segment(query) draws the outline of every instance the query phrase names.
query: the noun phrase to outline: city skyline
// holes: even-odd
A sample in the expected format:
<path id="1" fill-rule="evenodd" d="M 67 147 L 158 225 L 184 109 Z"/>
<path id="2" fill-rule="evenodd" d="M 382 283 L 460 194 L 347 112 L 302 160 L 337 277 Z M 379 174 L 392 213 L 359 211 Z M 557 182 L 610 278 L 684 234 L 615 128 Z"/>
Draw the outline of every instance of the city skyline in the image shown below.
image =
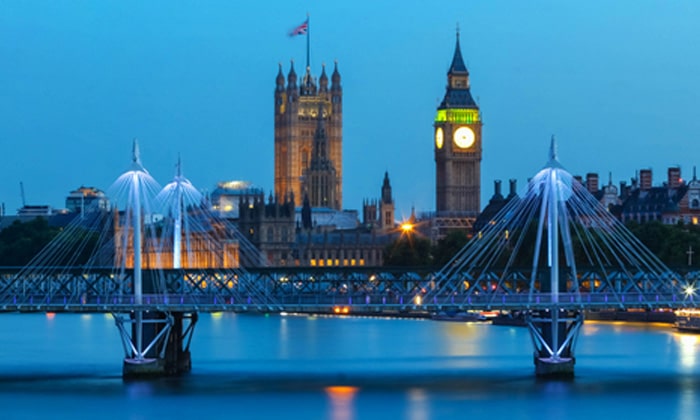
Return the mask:
<path id="1" fill-rule="evenodd" d="M 663 180 L 667 166 L 681 166 L 684 178 L 690 178 L 700 147 L 693 137 L 700 124 L 693 114 L 699 103 L 698 61 L 692 48 L 700 36 L 694 25 L 700 15 L 700 6 L 691 1 L 660 5 L 654 2 L 591 2 L 575 5 L 546 1 L 522 4 L 511 0 L 482 4 L 404 2 L 375 5 L 369 10 L 348 4 L 284 2 L 271 7 L 214 2 L 207 9 L 190 4 L 111 2 L 89 5 L 42 3 L 42 8 L 30 3 L 5 5 L 0 21 L 0 55 L 8 65 L 0 68 L 0 111 L 4 115 L 0 138 L 4 158 L 0 171 L 0 200 L 10 215 L 21 206 L 19 182 L 24 182 L 27 203 L 63 207 L 68 193 L 84 184 L 106 190 L 129 166 L 132 138 L 139 138 L 145 167 L 163 186 L 173 178 L 178 154 L 182 154 L 184 173 L 199 189 L 211 191 L 219 180 L 249 180 L 268 193 L 273 190 L 273 94 L 279 61 L 286 75 L 293 57 L 297 74 L 304 72 L 306 40 L 286 34 L 310 14 L 311 73 L 318 78 L 323 61 L 330 68 L 337 59 L 344 91 L 344 208 L 360 209 L 364 198 L 378 199 L 384 172 L 389 171 L 399 220 L 409 216 L 411 208 L 429 212 L 435 207 L 435 163 L 433 157 L 433 122 L 438 102 L 445 92 L 445 76 L 452 58 L 456 25 L 460 26 L 462 51 L 483 118 L 482 208 L 490 199 L 494 179 L 517 179 L 519 188 L 545 164 L 550 135 L 557 136 L 562 164 L 573 174 L 599 173 L 603 185 L 612 171 L 614 181 L 629 180 L 639 168 L 653 168 L 655 185 Z"/>

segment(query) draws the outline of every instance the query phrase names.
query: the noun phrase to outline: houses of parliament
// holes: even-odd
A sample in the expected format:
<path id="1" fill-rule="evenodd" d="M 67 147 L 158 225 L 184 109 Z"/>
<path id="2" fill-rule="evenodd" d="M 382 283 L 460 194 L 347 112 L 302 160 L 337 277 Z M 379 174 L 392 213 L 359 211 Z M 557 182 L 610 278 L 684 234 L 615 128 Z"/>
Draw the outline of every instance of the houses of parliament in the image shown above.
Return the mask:
<path id="1" fill-rule="evenodd" d="M 335 61 L 331 72 L 323 65 L 317 78 L 308 64 L 298 77 L 293 61 L 286 71 L 280 63 L 274 82 L 274 192 L 266 196 L 263 190 L 241 181 L 221 182 L 203 203 L 219 217 L 235 223 L 243 237 L 258 249 L 268 266 L 329 267 L 382 266 L 385 249 L 402 234 L 396 223 L 395 206 L 389 172 L 377 181 L 377 197 L 364 199 L 360 211 L 345 209 L 343 201 L 343 88 L 339 64 Z M 436 174 L 436 211 L 418 221 L 414 213 L 410 217 L 421 224 L 420 233 L 434 240 L 440 239 L 450 229 L 471 229 L 480 209 L 480 164 L 482 152 L 481 113 L 470 92 L 469 73 L 464 63 L 457 34 L 452 62 L 447 69 L 447 88 L 433 120 L 434 135 L 424 139 L 433 143 Z M 210 242 L 197 239 L 197 259 L 187 262 L 191 267 L 204 268 L 216 265 L 235 266 L 243 261 L 236 241 L 224 245 L 232 260 L 222 260 Z M 93 188 L 82 187 L 71 193 L 66 202 L 65 218 L 80 213 L 95 203 L 103 210 L 109 208 L 109 202 L 103 192 Z M 16 217 L 53 216 L 49 207 L 25 206 Z M 146 243 L 147 266 L 162 264 L 155 256 L 156 244 Z M 113 229 L 117 232 L 123 228 L 117 216 Z M 11 218 L 0 218 L 0 225 L 11 223 Z M 128 245 L 115 243 L 116 250 L 126 249 Z M 240 240 L 240 247 L 249 245 Z M 426 116 L 426 128 L 431 120 Z M 134 262 L 125 261 L 127 267 Z"/>
<path id="2" fill-rule="evenodd" d="M 244 198 L 239 207 L 239 228 L 266 257 L 270 265 L 315 266 L 381 266 L 384 249 L 400 235 L 395 225 L 395 210 L 389 174 L 385 172 L 378 199 L 364 199 L 361 218 L 355 211 L 343 210 L 343 164 L 342 160 L 343 124 L 343 91 L 337 61 L 329 78 L 324 64 L 317 79 L 308 66 L 299 79 L 292 61 L 286 76 L 281 63 L 276 76 L 274 94 L 274 194 L 265 198 L 262 192 Z M 480 164 L 482 151 L 481 122 L 479 109 L 470 92 L 469 73 L 464 63 L 457 34 L 454 54 L 447 75 L 447 89 L 435 116 L 436 210 L 428 219 L 432 239 L 440 239 L 448 229 L 470 229 L 480 210 Z"/>

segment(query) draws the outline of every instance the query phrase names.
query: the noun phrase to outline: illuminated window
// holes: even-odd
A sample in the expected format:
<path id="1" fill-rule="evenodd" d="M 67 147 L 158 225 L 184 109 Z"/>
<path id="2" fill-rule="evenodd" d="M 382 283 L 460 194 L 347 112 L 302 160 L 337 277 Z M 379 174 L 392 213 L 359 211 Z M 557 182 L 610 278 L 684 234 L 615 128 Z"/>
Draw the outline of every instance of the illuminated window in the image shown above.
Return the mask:
<path id="1" fill-rule="evenodd" d="M 326 261 L 326 265 L 328 266 L 332 266 L 333 265 L 333 261 L 331 259 L 327 259 Z"/>
<path id="2" fill-rule="evenodd" d="M 356 264 L 356 260 L 354 258 L 352 259 L 351 260 L 350 265 L 353 266 L 357 265 Z"/>
<path id="3" fill-rule="evenodd" d="M 692 224 L 694 225 L 698 224 L 698 217 L 694 216 L 692 219 Z"/>
<path id="4" fill-rule="evenodd" d="M 346 259 L 343 260 L 343 265 L 346 266 L 348 266 L 348 260 Z"/>
<path id="5" fill-rule="evenodd" d="M 365 265 L 365 261 L 364 259 L 360 259 L 359 264 L 360 266 L 364 266 Z"/>
<path id="6" fill-rule="evenodd" d="M 310 261 L 310 265 L 313 267 L 317 266 L 315 265 L 317 264 L 315 259 L 311 259 Z"/>
<path id="7" fill-rule="evenodd" d="M 339 264 L 339 260 L 337 259 L 334 260 L 334 265 L 337 266 L 341 265 Z"/>
<path id="8" fill-rule="evenodd" d="M 323 259 L 319 259 L 318 262 L 319 266 L 324 266 L 324 261 Z"/>

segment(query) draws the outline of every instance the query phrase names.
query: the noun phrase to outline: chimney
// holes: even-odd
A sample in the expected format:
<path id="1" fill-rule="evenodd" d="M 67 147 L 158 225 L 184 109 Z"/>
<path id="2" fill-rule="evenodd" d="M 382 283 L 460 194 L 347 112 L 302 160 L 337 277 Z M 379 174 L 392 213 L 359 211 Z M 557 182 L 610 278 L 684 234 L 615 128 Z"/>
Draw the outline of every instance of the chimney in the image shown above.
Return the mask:
<path id="1" fill-rule="evenodd" d="M 681 171 L 679 167 L 670 167 L 672 168 L 668 168 L 668 187 L 672 189 L 676 189 L 680 187 L 681 183 Z"/>
<path id="2" fill-rule="evenodd" d="M 592 193 L 593 194 L 598 192 L 599 188 L 599 178 L 597 173 L 588 173 L 586 176 L 586 185 L 588 192 Z"/>
<path id="3" fill-rule="evenodd" d="M 501 196 L 501 180 L 495 180 L 494 183 L 494 196 L 497 197 Z"/>
<path id="4" fill-rule="evenodd" d="M 517 180 L 515 179 L 510 179 L 509 182 L 510 186 L 509 197 L 512 197 L 517 195 L 517 186 L 516 188 Z"/>
<path id="5" fill-rule="evenodd" d="M 619 194 L 621 199 L 623 199 L 623 200 L 627 198 L 629 194 L 629 189 L 625 181 L 620 181 Z"/>
<path id="6" fill-rule="evenodd" d="M 639 186 L 641 190 L 648 190 L 652 188 L 652 170 L 650 169 L 641 169 L 640 172 Z"/>

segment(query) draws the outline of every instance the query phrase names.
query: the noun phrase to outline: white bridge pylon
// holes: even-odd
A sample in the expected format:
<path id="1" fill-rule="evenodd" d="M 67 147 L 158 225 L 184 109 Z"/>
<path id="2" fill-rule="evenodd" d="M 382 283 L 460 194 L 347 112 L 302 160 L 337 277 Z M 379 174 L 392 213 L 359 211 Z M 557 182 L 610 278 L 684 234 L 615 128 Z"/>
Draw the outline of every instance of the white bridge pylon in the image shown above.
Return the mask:
<path id="1" fill-rule="evenodd" d="M 155 359 L 146 357 L 152 350 L 156 350 L 160 359 L 164 358 L 167 340 L 173 324 L 172 317 L 168 314 L 163 318 L 144 319 L 144 311 L 140 308 L 143 304 L 143 242 L 142 238 L 143 230 L 143 215 L 151 215 L 155 213 L 155 209 L 151 208 L 155 195 L 160 189 L 159 185 L 142 165 L 137 141 L 134 138 L 133 149 L 133 157 L 131 169 L 118 178 L 115 184 L 123 193 L 117 195 L 125 199 L 126 203 L 125 212 L 125 222 L 115 241 L 120 241 L 123 245 L 131 242 L 131 246 L 122 246 L 123 258 L 119 268 L 122 272 L 126 270 L 126 263 L 130 257 L 133 264 L 133 289 L 135 309 L 129 317 L 119 314 L 113 314 L 124 346 L 126 364 L 142 365 L 148 363 L 153 363 Z M 149 334 L 150 342 L 144 343 L 144 324 L 152 324 L 157 325 L 154 334 Z M 131 325 L 131 335 L 125 326 Z M 127 256 L 130 247 L 133 255 Z"/>
<path id="2" fill-rule="evenodd" d="M 552 136 L 548 163 L 530 181 L 521 196 L 512 198 L 435 276 L 420 301 L 437 305 L 469 307 L 471 301 L 488 299 L 497 307 L 499 302 L 517 295 L 526 310 L 526 318 L 535 348 L 535 363 L 538 374 L 573 374 L 573 349 L 583 320 L 582 311 L 591 298 L 605 297 L 606 301 L 622 309 L 630 307 L 659 308 L 659 296 L 684 295 L 684 290 L 693 290 L 658 259 L 577 180 L 558 161 L 555 140 Z M 694 304 L 691 296 L 686 296 L 685 306 Z M 540 300 L 545 293 L 549 302 L 543 306 Z M 585 273 L 594 273 L 582 277 L 578 272 L 583 266 Z M 629 296 L 636 296 L 631 302 Z"/>

